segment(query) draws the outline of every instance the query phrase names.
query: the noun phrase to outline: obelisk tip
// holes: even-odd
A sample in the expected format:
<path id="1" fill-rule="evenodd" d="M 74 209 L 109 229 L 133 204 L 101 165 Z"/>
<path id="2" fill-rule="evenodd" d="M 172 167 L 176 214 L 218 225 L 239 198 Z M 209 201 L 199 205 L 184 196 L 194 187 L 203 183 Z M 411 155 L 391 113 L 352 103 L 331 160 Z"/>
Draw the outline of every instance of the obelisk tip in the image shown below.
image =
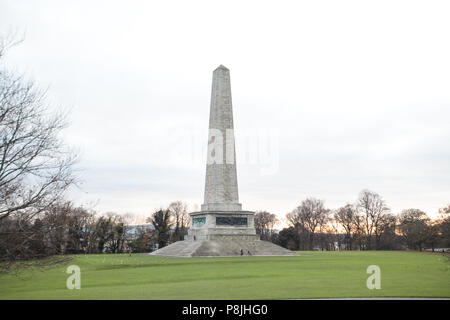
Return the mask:
<path id="1" fill-rule="evenodd" d="M 221 69 L 228 71 L 230 70 L 224 66 L 222 64 L 220 65 L 216 68 L 216 70 Z"/>

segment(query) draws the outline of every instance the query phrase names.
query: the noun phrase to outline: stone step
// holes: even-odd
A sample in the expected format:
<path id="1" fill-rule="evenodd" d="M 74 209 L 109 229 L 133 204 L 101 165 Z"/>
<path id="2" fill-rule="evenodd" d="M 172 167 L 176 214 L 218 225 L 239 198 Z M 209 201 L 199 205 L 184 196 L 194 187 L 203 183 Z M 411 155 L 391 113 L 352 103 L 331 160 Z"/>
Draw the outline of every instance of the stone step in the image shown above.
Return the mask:
<path id="1" fill-rule="evenodd" d="M 171 256 L 190 257 L 191 255 L 201 244 L 200 242 L 190 241 L 178 241 L 174 243 L 160 249 L 150 254 L 154 255 L 167 256 Z"/>
<path id="2" fill-rule="evenodd" d="M 296 255 L 294 252 L 267 241 L 260 240 L 250 241 L 231 239 L 229 240 L 212 240 L 192 241 L 186 240 L 177 242 L 151 253 L 151 255 L 174 257 L 202 257 L 225 256 L 240 256 L 242 250 L 244 256 L 252 255 L 253 256 L 279 256 Z"/>

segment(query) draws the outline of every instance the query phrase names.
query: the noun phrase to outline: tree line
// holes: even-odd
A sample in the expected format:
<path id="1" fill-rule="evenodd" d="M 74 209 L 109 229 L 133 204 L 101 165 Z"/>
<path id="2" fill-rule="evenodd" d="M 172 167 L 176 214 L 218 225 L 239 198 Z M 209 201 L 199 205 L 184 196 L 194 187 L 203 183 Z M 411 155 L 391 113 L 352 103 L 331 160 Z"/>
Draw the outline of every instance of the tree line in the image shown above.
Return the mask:
<path id="1" fill-rule="evenodd" d="M 405 209 L 396 215 L 392 213 L 381 196 L 375 192 L 368 190 L 363 190 L 360 194 L 356 203 L 346 205 L 340 208 L 333 210 L 326 208 L 323 200 L 312 198 L 307 198 L 297 207 L 286 215 L 285 219 L 289 227 L 282 230 L 277 234 L 274 230 L 274 226 L 279 222 L 276 216 L 265 211 L 255 213 L 255 228 L 262 239 L 272 241 L 284 247 L 294 250 L 391 250 L 408 249 L 421 251 L 426 247 L 434 251 L 435 248 L 448 248 L 450 244 L 450 205 L 439 210 L 439 217 L 433 220 L 424 212 L 419 209 Z"/>
<path id="2" fill-rule="evenodd" d="M 55 255 L 66 254 L 81 254 L 149 252 L 173 242 L 183 240 L 189 226 L 189 217 L 186 204 L 179 201 L 172 202 L 167 208 L 158 209 L 145 220 L 149 223 L 145 225 L 135 225 L 131 222 L 133 215 L 122 215 L 114 213 L 99 214 L 92 210 L 79 206 L 75 206 L 70 200 L 65 202 L 55 203 L 44 209 L 32 219 L 23 219 L 20 215 L 6 217 L 0 221 L 0 268 L 7 269 L 13 262 L 43 258 Z"/>

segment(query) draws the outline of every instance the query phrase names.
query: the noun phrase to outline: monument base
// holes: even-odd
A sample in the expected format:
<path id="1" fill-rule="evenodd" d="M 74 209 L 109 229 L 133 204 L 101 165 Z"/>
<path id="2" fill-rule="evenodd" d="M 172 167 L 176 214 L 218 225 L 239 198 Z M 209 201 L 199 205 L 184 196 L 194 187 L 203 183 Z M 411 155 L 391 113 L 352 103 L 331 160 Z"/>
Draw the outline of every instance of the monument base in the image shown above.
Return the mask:
<path id="1" fill-rule="evenodd" d="M 155 251 L 149 254 L 155 256 L 188 258 L 191 257 L 219 257 L 242 256 L 295 256 L 296 253 L 267 241 L 257 240 L 244 240 L 232 238 L 222 238 L 224 239 L 212 240 L 189 241 L 191 240 L 178 241 L 174 243 Z"/>
<path id="2" fill-rule="evenodd" d="M 169 245 L 151 253 L 151 255 L 170 257 L 208 257 L 231 256 L 285 256 L 296 255 L 294 252 L 267 241 L 260 240 L 254 227 L 254 212 L 237 210 L 239 211 L 203 211 L 190 213 L 191 222 L 191 226 L 184 241 L 179 241 Z"/>

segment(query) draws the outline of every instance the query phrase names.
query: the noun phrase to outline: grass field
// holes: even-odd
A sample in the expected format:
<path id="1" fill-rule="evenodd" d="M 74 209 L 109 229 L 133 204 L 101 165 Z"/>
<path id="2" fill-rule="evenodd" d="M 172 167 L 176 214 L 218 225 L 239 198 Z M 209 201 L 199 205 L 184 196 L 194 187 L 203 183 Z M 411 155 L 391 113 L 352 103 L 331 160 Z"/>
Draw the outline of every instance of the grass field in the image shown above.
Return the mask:
<path id="1" fill-rule="evenodd" d="M 37 268 L 24 270 L 16 274 L 0 275 L 0 299 L 274 299 L 340 297 L 450 297 L 450 263 L 448 258 L 442 255 L 410 252 L 384 252 L 380 251 L 360 252 L 300 252 L 301 256 L 291 257 L 186 258 L 182 259 L 156 257 L 137 254 L 131 256 L 125 255 L 77 255 L 70 261 L 41 269 Z M 66 268 L 70 265 L 78 265 L 81 270 L 81 290 L 67 290 L 66 285 Z M 381 290 L 369 290 L 366 286 L 366 280 L 370 275 L 365 272 L 369 265 L 378 265 L 381 270 Z"/>

